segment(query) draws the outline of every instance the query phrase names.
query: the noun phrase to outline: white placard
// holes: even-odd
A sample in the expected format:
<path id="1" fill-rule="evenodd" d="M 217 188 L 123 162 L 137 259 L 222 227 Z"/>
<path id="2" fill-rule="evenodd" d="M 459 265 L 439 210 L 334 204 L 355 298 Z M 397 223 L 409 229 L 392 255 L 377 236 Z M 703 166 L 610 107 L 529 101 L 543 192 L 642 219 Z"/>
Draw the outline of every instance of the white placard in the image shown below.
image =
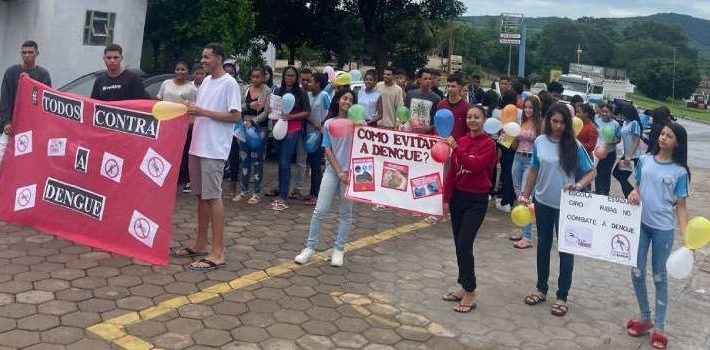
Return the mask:
<path id="1" fill-rule="evenodd" d="M 430 154 L 431 148 L 440 138 L 430 135 L 424 135 L 370 127 L 356 127 L 354 132 L 350 168 L 351 179 L 346 191 L 346 197 L 355 200 L 415 212 L 439 216 L 443 215 L 443 199 L 444 165 L 433 160 Z"/>
<path id="2" fill-rule="evenodd" d="M 559 224 L 558 247 L 559 251 L 636 267 L 641 223 L 641 205 L 630 205 L 624 197 L 607 196 L 563 190 L 561 194 Z"/>
<path id="3" fill-rule="evenodd" d="M 281 118 L 282 112 L 282 97 L 275 94 L 270 95 L 269 105 L 270 111 L 268 117 L 269 119 L 276 120 L 280 118 Z"/>

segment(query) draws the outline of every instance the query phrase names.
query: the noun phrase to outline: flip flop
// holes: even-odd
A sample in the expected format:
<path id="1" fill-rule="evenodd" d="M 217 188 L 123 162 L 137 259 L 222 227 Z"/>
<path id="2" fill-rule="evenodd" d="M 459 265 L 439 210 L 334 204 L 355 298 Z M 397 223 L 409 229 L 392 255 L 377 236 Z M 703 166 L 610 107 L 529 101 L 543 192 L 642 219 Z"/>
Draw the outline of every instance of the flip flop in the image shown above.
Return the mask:
<path id="1" fill-rule="evenodd" d="M 205 252 L 198 252 L 188 247 L 185 247 L 171 252 L 171 256 L 176 258 L 185 257 L 192 257 L 205 256 L 209 253 Z M 179 254 L 180 251 L 185 252 L 185 254 Z"/>
<path id="2" fill-rule="evenodd" d="M 477 304 L 475 303 L 469 305 L 465 305 L 460 303 L 452 309 L 455 310 L 453 311 L 460 313 L 467 313 L 472 311 L 473 310 L 477 307 Z"/>
<path id="3" fill-rule="evenodd" d="M 461 301 L 461 298 L 457 296 L 452 292 L 453 293 L 447 293 L 447 294 L 442 296 L 442 300 L 446 301 L 450 301 L 457 302 Z"/>
<path id="4" fill-rule="evenodd" d="M 225 266 L 227 264 L 223 262 L 224 263 L 218 264 L 206 258 L 203 258 L 195 262 L 196 263 L 200 263 L 198 262 L 204 263 L 210 265 L 206 267 L 202 267 L 194 266 L 194 263 L 192 264 L 188 265 L 187 269 L 192 271 L 199 272 L 204 272 L 209 271 L 216 270 Z"/>

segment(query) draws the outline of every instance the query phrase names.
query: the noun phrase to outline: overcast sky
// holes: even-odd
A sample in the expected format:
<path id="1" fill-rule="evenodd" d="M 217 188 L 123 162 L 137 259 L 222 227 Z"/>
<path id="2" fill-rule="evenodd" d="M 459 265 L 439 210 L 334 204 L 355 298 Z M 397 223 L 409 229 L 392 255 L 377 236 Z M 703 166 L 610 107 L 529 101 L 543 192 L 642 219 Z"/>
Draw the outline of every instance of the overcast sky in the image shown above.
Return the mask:
<path id="1" fill-rule="evenodd" d="M 622 17 L 650 15 L 661 12 L 673 12 L 706 19 L 710 19 L 710 0 L 581 0 L 517 0 L 509 1 L 471 0 L 462 0 L 468 9 L 466 15 L 499 15 L 504 12 L 509 13 L 521 13 L 528 17 L 541 17 L 552 16 L 576 18 L 584 16 L 599 17 Z"/>

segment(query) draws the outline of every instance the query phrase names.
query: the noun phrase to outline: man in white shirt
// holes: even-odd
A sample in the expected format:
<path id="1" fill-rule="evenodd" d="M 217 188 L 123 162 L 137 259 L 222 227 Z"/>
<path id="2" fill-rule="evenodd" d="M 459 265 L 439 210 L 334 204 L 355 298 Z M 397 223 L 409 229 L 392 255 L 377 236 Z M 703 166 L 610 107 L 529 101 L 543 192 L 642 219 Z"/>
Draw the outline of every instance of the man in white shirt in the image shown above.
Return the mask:
<path id="1" fill-rule="evenodd" d="M 236 80 L 223 69 L 225 53 L 221 44 L 212 43 L 205 46 L 202 52 L 201 62 L 208 75 L 199 88 L 196 103 L 189 103 L 188 113 L 195 117 L 192 139 L 189 154 L 189 169 L 192 191 L 198 198 L 198 229 L 196 243 L 191 247 L 185 247 L 173 252 L 174 256 L 203 256 L 205 257 L 189 265 L 188 269 L 195 271 L 209 271 L 225 266 L 224 245 L 224 206 L 222 200 L 222 181 L 225 162 L 229 156 L 235 122 L 241 118 L 241 102 L 240 89 Z M 208 255 L 208 226 L 212 226 L 212 248 Z"/>

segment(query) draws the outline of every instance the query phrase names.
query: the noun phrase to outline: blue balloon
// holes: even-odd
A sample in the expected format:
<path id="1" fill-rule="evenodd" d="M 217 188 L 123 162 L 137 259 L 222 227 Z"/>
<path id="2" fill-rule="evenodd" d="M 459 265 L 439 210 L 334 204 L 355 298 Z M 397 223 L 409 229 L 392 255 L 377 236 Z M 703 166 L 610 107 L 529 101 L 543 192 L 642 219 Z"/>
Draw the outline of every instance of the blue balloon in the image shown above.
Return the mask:
<path id="1" fill-rule="evenodd" d="M 650 121 L 650 116 L 644 113 L 640 113 L 639 116 L 641 124 L 641 127 L 645 129 L 648 125 Z"/>
<path id="2" fill-rule="evenodd" d="M 362 74 L 361 73 L 358 69 L 356 69 L 349 71 L 350 74 L 353 82 L 361 81 Z"/>
<path id="3" fill-rule="evenodd" d="M 244 121 L 240 121 L 236 123 L 235 124 L 233 132 L 233 136 L 242 141 L 246 140 Z"/>
<path id="4" fill-rule="evenodd" d="M 256 127 L 249 127 L 251 128 L 247 128 L 245 133 L 247 146 L 252 150 L 256 150 L 260 149 L 263 143 L 263 141 L 259 132 Z"/>
<path id="5" fill-rule="evenodd" d="M 454 124 L 454 117 L 452 112 L 448 109 L 439 109 L 436 113 L 434 119 L 434 125 L 438 134 L 442 138 L 446 138 L 450 136 L 453 130 Z"/>
<path id="6" fill-rule="evenodd" d="M 319 132 L 315 131 L 317 132 L 312 132 L 307 135 L 305 142 L 305 149 L 309 154 L 312 153 L 316 152 L 320 147 L 320 137 Z"/>
<path id="7" fill-rule="evenodd" d="M 492 135 L 497 134 L 502 128 L 502 124 L 500 120 L 498 119 L 492 118 L 488 118 L 484 123 L 483 128 L 486 133 Z"/>
<path id="8" fill-rule="evenodd" d="M 591 104 L 595 104 L 602 103 L 603 101 L 603 99 L 599 97 L 590 97 L 587 102 Z"/>
<path id="9" fill-rule="evenodd" d="M 292 110 L 295 104 L 295 99 L 294 95 L 290 93 L 287 93 L 282 96 L 282 106 L 281 110 L 283 114 L 289 114 Z"/>
<path id="10" fill-rule="evenodd" d="M 531 95 L 532 97 L 532 93 L 529 91 L 523 91 L 521 94 L 521 98 L 524 100 L 530 97 Z"/>

